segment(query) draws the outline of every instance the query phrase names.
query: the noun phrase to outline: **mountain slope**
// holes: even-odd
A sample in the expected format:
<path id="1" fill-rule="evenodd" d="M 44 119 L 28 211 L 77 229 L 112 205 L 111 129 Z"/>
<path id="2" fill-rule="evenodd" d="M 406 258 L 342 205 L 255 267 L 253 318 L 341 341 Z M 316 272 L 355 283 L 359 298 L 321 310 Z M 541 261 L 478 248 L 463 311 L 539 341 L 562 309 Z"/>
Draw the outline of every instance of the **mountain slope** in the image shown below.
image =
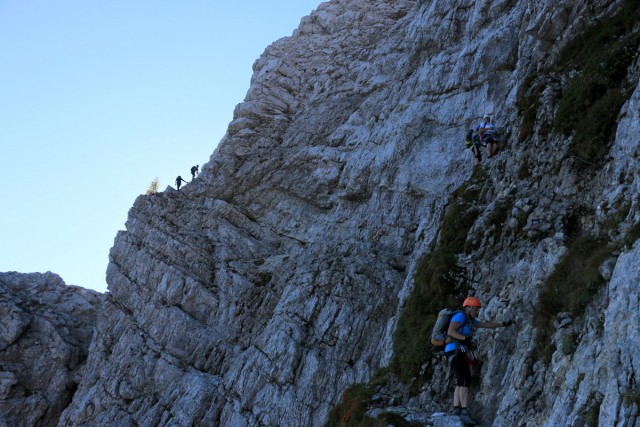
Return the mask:
<path id="1" fill-rule="evenodd" d="M 513 331 L 481 334 L 483 363 L 475 401 L 487 425 L 568 425 L 596 414 L 604 426 L 634 422 L 636 354 L 623 337 L 637 335 L 637 327 L 622 320 L 635 312 L 638 248 L 624 238 L 638 221 L 637 81 L 633 67 L 627 73 L 633 95 L 621 109 L 615 142 L 596 166 L 584 168 L 572 149 L 573 136 L 551 126 L 568 86 L 579 69 L 555 69 L 565 45 L 621 9 L 621 1 L 449 2 L 335 0 L 321 4 L 290 37 L 274 42 L 254 64 L 254 75 L 245 101 L 237 107 L 227 133 L 198 178 L 182 190 L 138 197 L 111 251 L 107 277 L 110 291 L 101 311 L 80 386 L 60 420 L 60 426 L 131 425 L 157 426 L 172 425 L 322 425 L 348 385 L 369 381 L 378 368 L 391 365 L 402 376 L 393 352 L 395 331 L 420 283 L 414 278 L 451 224 L 445 209 L 469 202 L 476 215 L 463 238 L 465 250 L 454 253 L 458 290 L 473 289 L 485 303 L 482 317 L 518 320 Z M 578 310 L 540 315 L 550 277 L 579 237 L 604 235 L 612 247 L 599 268 L 604 279 Z M 449 402 L 447 367 L 424 360 L 422 377 L 408 378 L 404 404 L 429 410 L 445 409 Z M 501 153 L 476 168 L 463 143 L 464 132 L 488 111 L 504 129 Z M 473 187 L 473 199 L 461 201 L 461 188 Z M 533 120 L 525 114 L 525 99 L 531 99 Z"/>

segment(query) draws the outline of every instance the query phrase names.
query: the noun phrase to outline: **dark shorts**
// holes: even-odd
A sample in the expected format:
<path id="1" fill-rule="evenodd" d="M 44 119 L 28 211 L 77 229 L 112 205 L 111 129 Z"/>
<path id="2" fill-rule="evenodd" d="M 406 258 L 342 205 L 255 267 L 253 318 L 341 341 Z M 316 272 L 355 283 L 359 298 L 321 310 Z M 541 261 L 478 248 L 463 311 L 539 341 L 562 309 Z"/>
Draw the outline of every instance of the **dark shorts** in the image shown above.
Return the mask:
<path id="1" fill-rule="evenodd" d="M 471 383 L 471 370 L 469 364 L 464 356 L 463 351 L 454 352 L 456 351 L 452 351 L 444 353 L 449 359 L 451 368 L 456 377 L 456 385 L 463 387 L 470 387 Z"/>
<path id="2" fill-rule="evenodd" d="M 497 143 L 497 139 L 495 135 L 496 134 L 485 134 L 482 139 L 484 143 L 488 144 L 489 143 Z"/>

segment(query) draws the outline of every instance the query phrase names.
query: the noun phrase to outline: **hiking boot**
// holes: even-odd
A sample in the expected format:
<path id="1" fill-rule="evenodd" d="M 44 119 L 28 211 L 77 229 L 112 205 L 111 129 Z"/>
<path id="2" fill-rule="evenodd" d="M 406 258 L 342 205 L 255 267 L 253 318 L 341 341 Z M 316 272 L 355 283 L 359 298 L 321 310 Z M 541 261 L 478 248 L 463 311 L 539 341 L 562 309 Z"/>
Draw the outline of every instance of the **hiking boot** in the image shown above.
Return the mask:
<path id="1" fill-rule="evenodd" d="M 463 408 L 461 411 L 460 419 L 465 426 L 469 426 L 470 427 L 475 426 L 478 424 L 471 416 L 470 412 L 468 408 Z"/>
<path id="2" fill-rule="evenodd" d="M 458 416 L 458 418 L 461 414 L 462 408 L 460 407 L 454 407 L 452 411 L 451 410 L 450 415 L 454 416 Z"/>

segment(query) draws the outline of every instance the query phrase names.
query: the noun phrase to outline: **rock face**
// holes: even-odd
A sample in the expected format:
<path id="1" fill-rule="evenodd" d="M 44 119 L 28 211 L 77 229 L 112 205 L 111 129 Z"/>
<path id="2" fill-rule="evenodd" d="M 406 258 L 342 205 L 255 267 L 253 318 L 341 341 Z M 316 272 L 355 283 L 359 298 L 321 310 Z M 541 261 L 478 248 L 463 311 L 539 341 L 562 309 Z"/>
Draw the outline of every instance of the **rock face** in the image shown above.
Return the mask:
<path id="1" fill-rule="evenodd" d="M 580 160 L 570 154 L 571 137 L 546 131 L 556 114 L 564 76 L 543 87 L 532 136 L 520 140 L 523 121 L 516 105 L 529 77 L 548 72 L 563 46 L 593 24 L 619 11 L 622 1 L 487 1 L 333 0 L 320 5 L 291 36 L 271 44 L 254 65 L 254 76 L 245 101 L 238 105 L 228 131 L 199 177 L 179 192 L 171 190 L 138 198 L 130 211 L 125 231 L 117 235 L 106 274 L 109 285 L 77 393 L 57 423 L 64 426 L 141 426 L 316 426 L 325 424 L 330 410 L 350 384 L 365 382 L 392 360 L 393 334 L 420 260 L 433 249 L 451 193 L 471 176 L 474 161 L 464 147 L 464 131 L 489 111 L 504 130 L 501 154 L 482 163 L 478 216 L 467 237 L 473 249 L 457 259 L 485 306 L 482 317 L 502 320 L 514 316 L 518 325 L 508 332 L 482 332 L 480 352 L 485 361 L 474 399 L 485 425 L 583 425 L 599 419 L 600 425 L 636 425 L 638 404 L 638 342 L 626 338 L 638 336 L 637 314 L 640 246 L 632 239 L 600 267 L 606 283 L 588 304 L 581 319 L 560 312 L 550 339 L 556 348 L 547 362 L 540 359 L 533 308 L 576 230 L 597 232 L 613 217 L 616 225 L 607 228 L 611 241 L 619 241 L 638 224 L 640 95 L 637 90 L 620 110 L 616 139 L 603 165 L 585 175 L 575 166 Z M 450 377 L 444 366 L 427 385 L 400 403 L 427 411 L 448 409 Z M 629 68 L 626 78 L 634 89 L 638 82 L 637 66 Z M 570 332 L 575 348 L 564 352 L 560 346 Z"/>
<path id="2" fill-rule="evenodd" d="M 65 285 L 60 277 L 52 273 L 38 274 L 0 273 L 0 316 L 2 323 L 0 330 L 0 426 L 56 426 L 61 413 L 69 404 L 80 380 L 79 368 L 86 360 L 96 318 L 96 312 L 101 300 L 101 295 L 93 291 Z"/>

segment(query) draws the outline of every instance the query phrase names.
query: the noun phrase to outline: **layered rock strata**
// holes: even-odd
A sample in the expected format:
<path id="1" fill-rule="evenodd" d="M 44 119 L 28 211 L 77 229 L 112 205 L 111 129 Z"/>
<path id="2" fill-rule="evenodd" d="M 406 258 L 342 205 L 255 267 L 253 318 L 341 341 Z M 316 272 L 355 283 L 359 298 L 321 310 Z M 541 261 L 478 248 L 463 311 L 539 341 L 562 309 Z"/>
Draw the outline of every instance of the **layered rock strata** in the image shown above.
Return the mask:
<path id="1" fill-rule="evenodd" d="M 119 426 L 283 426 L 324 425 L 330 409 L 350 384 L 368 381 L 379 367 L 387 366 L 392 358 L 393 334 L 420 260 L 433 249 L 451 193 L 471 176 L 474 161 L 464 147 L 464 130 L 489 112 L 503 129 L 502 153 L 482 163 L 478 218 L 466 237 L 474 249 L 457 259 L 485 306 L 483 318 L 517 319 L 514 330 L 480 334 L 483 365 L 473 407 L 487 425 L 582 425 L 595 416 L 604 425 L 634 425 L 637 415 L 636 353 L 625 337 L 638 335 L 638 326 L 624 320 L 637 314 L 638 244 L 627 244 L 601 267 L 607 283 L 589 303 L 581 319 L 559 314 L 552 339 L 556 349 L 549 362 L 541 359 L 536 343 L 535 306 L 546 280 L 565 253 L 575 227 L 588 232 L 601 230 L 606 218 L 618 218 L 610 237 L 615 240 L 638 223 L 638 92 L 621 110 L 616 139 L 604 166 L 590 172 L 586 181 L 568 150 L 572 138 L 543 131 L 554 119 L 561 87 L 544 87 L 534 135 L 524 141 L 517 139 L 522 122 L 516 104 L 528 78 L 547 71 L 565 45 L 590 26 L 620 10 L 621 1 L 395 1 L 335 0 L 321 4 L 290 37 L 272 43 L 254 65 L 254 75 L 245 101 L 237 107 L 227 133 L 198 178 L 183 189 L 138 198 L 129 213 L 126 229 L 116 237 L 107 273 L 109 292 L 101 311 L 80 386 L 60 420 L 60 426 L 99 426 L 118 420 Z M 448 406 L 451 380 L 445 365 L 422 390 L 397 397 L 408 409 L 443 410 Z M 573 353 L 562 352 L 560 344 L 569 330 L 577 338 Z M 627 77 L 636 87 L 639 75 L 630 69 Z"/>

